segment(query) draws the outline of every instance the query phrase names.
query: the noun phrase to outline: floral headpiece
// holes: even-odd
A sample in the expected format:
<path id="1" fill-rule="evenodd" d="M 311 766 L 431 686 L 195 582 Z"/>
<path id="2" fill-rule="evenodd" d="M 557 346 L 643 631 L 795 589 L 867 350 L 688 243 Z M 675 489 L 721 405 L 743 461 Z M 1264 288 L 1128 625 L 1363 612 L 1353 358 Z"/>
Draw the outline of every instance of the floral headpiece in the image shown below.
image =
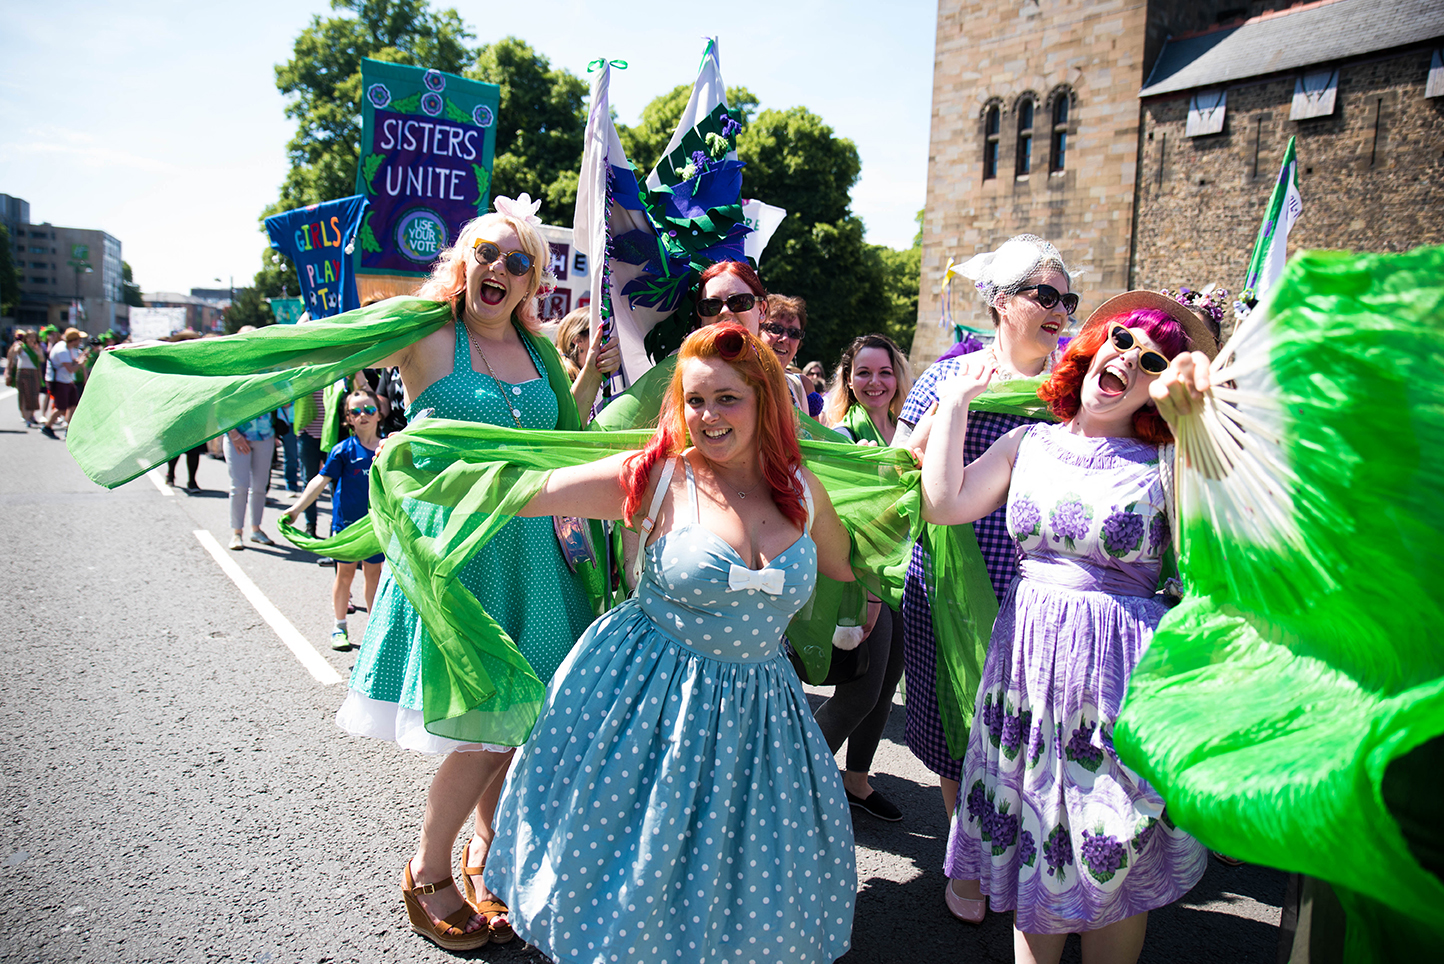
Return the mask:
<path id="1" fill-rule="evenodd" d="M 1177 292 L 1167 289 L 1161 289 L 1160 293 L 1173 299 L 1188 308 L 1201 312 L 1208 317 L 1210 325 L 1216 338 L 1220 332 L 1225 311 L 1230 303 L 1228 290 L 1220 286 L 1212 285 L 1200 292 L 1182 286 Z"/>
<path id="2" fill-rule="evenodd" d="M 522 193 L 516 200 L 505 196 L 497 196 L 492 203 L 497 212 L 521 222 L 535 226 L 539 226 L 543 223 L 536 213 L 542 204 L 540 199 L 533 201 L 527 193 Z"/>

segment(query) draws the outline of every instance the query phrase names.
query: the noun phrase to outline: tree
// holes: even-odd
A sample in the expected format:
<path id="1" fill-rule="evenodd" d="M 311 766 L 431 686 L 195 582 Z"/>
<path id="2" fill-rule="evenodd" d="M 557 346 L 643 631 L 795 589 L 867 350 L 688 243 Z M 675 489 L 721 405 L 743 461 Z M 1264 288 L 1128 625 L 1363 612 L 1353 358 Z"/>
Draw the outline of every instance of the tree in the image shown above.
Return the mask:
<path id="1" fill-rule="evenodd" d="M 131 307 L 145 307 L 140 286 L 133 282 L 133 276 L 131 267 L 128 263 L 122 261 L 122 302 Z"/>
<path id="2" fill-rule="evenodd" d="M 4 225 L 0 225 L 0 316 L 13 316 L 20 301 L 19 275 L 13 257 L 13 250 L 8 230 Z"/>
<path id="3" fill-rule="evenodd" d="M 834 365 L 846 344 L 860 334 L 884 330 L 894 310 L 886 291 L 887 266 L 878 247 L 865 244 L 863 223 L 850 212 L 850 192 L 860 174 L 860 157 L 852 141 L 837 137 L 821 118 L 800 106 L 784 111 L 764 109 L 738 137 L 738 155 L 747 164 L 743 173 L 743 195 L 785 208 L 789 213 L 771 239 L 759 267 L 768 290 L 803 297 L 808 303 L 808 334 L 801 353 L 802 360 L 818 359 L 827 367 Z"/>
<path id="4" fill-rule="evenodd" d="M 547 59 L 517 37 L 511 37 L 480 47 L 474 65 L 465 76 L 500 86 L 500 96 L 493 163 L 492 194 L 515 197 L 524 192 L 543 201 L 538 214 L 545 223 L 568 225 L 572 223 L 585 134 L 587 86 L 584 81 L 564 69 L 552 67 Z"/>
<path id="5" fill-rule="evenodd" d="M 888 312 L 881 332 L 891 338 L 905 353 L 909 353 L 917 325 L 920 290 L 920 270 L 923 210 L 915 215 L 919 228 L 910 248 L 901 250 L 878 246 L 877 250 L 884 267 L 884 292 L 888 305 Z"/>
<path id="6" fill-rule="evenodd" d="M 297 121 L 297 131 L 287 146 L 290 167 L 277 202 L 266 209 L 265 215 L 354 194 L 361 126 L 361 62 L 362 57 L 434 68 L 459 74 L 474 55 L 465 42 L 472 37 L 455 9 L 432 13 L 426 0 L 332 0 L 332 9 L 349 11 L 355 16 L 314 17 L 294 43 L 292 60 L 276 67 L 277 87 L 291 99 L 286 108 L 287 116 Z"/>
<path id="7" fill-rule="evenodd" d="M 224 327 L 227 334 L 235 333 L 242 327 L 249 325 L 259 328 L 273 324 L 274 318 L 270 306 L 255 287 L 245 287 L 236 290 L 233 300 L 224 317 Z"/>
<path id="8" fill-rule="evenodd" d="M 644 108 L 639 125 L 632 128 L 617 124 L 619 138 L 629 160 L 643 177 L 656 166 L 685 110 L 692 91 L 692 84 L 684 84 L 654 99 Z M 758 99 L 745 87 L 736 86 L 727 88 L 728 107 L 734 119 L 745 129 L 750 122 L 758 105 Z"/>

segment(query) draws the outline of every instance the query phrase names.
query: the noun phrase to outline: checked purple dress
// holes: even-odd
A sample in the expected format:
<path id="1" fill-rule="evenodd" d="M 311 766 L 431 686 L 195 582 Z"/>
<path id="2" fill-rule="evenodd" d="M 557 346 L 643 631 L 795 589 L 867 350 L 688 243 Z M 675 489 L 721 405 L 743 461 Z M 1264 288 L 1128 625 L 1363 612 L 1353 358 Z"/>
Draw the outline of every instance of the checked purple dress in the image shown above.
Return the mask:
<path id="1" fill-rule="evenodd" d="M 1158 792 L 1116 758 L 1111 733 L 1131 676 L 1166 608 L 1154 595 L 1164 549 L 1170 538 L 1156 447 L 1133 439 L 1083 438 L 1059 424 L 1032 426 L 1019 446 L 1006 508 L 1008 530 L 1019 546 L 1021 562 L 993 629 L 964 764 L 959 816 L 953 824 L 944 872 L 952 879 L 979 879 L 995 910 L 1017 910 L 1017 927 L 1026 933 L 1063 933 L 1092 930 L 1170 903 L 1185 894 L 1203 876 L 1207 855 L 1203 846 L 1171 825 Z"/>

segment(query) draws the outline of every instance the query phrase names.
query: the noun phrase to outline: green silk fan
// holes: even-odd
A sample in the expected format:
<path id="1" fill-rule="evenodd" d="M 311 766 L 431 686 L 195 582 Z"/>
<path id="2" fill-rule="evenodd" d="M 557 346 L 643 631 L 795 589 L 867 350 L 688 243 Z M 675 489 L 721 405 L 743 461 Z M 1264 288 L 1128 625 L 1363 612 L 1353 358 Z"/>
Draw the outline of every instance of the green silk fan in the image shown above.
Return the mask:
<path id="1" fill-rule="evenodd" d="M 1444 943 L 1444 587 L 1444 247 L 1394 255 L 1302 254 L 1213 362 L 1214 388 L 1203 412 L 1178 425 L 1175 473 L 1181 571 L 1188 594 L 1165 618 L 1136 672 L 1114 735 L 1121 759 L 1160 789 L 1172 820 L 1212 848 L 1246 860 L 1322 878 L 1333 885 L 1347 914 L 1346 961 L 1432 960 Z"/>

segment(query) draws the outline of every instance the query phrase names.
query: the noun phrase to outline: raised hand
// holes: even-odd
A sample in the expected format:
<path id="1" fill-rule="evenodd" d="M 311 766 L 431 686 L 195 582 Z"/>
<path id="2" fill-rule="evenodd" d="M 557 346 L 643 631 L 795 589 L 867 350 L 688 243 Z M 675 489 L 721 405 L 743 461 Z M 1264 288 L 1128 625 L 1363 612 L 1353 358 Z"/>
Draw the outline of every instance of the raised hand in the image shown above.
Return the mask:
<path id="1" fill-rule="evenodd" d="M 1167 369 L 1149 386 L 1150 395 L 1162 416 L 1172 425 L 1186 415 L 1202 414 L 1203 409 L 1203 398 L 1212 388 L 1209 358 L 1201 352 L 1179 353 Z"/>

